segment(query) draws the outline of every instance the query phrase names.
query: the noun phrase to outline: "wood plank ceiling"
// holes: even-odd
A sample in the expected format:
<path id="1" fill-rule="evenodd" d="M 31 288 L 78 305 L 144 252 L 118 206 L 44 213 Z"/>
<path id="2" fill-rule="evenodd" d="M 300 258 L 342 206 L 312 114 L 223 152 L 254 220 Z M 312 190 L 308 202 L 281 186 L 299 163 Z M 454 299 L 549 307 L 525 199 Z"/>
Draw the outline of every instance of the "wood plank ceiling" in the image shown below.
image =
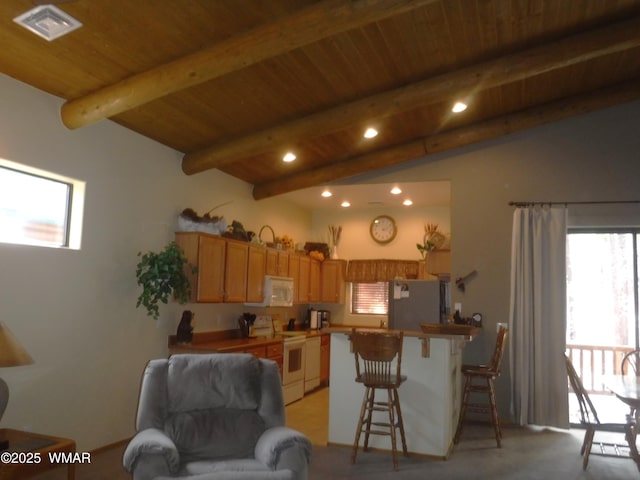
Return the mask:
<path id="1" fill-rule="evenodd" d="M 185 154 L 181 165 L 186 175 L 217 168 L 254 185 L 254 198 L 260 199 L 353 176 L 434 153 L 640 98 L 640 0 L 143 0 L 1 0 L 0 5 L 0 72 L 66 100 L 60 117 L 70 129 L 109 119 Z M 83 23 L 83 27 L 51 42 L 40 39 L 11 20 L 39 3 L 53 3 Z M 459 99 L 470 107 L 456 116 L 450 108 Z M 361 135 L 371 125 L 381 133 L 368 141 Z M 281 158 L 287 150 L 296 153 L 296 161 L 285 164 Z"/>

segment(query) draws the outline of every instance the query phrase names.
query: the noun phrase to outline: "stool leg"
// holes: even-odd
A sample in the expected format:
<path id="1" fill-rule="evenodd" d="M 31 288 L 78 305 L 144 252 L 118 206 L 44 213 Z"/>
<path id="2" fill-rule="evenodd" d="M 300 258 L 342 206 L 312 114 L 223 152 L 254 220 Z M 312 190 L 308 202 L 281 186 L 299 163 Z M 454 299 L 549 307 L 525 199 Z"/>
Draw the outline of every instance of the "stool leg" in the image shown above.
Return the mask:
<path id="1" fill-rule="evenodd" d="M 397 389 L 393 389 L 394 399 L 394 403 L 396 408 L 397 416 L 397 420 L 398 426 L 400 430 L 401 438 L 403 449 L 403 454 L 406 458 L 409 456 L 406 442 L 405 433 L 399 398 Z"/>
<path id="2" fill-rule="evenodd" d="M 454 444 L 458 444 L 462 431 L 464 418 L 466 413 L 466 409 L 469 397 L 471 384 L 471 377 L 466 375 L 465 380 L 465 384 L 462 402 L 461 403 L 460 412 L 456 432 L 454 438 Z"/>
<path id="3" fill-rule="evenodd" d="M 501 448 L 501 440 L 502 434 L 498 416 L 493 380 L 491 378 L 487 378 L 487 382 L 489 391 L 489 396 L 492 422 L 494 429 L 498 448 Z"/>
<path id="4" fill-rule="evenodd" d="M 367 411 L 366 426 L 365 433 L 365 437 L 363 451 L 367 451 L 368 449 L 369 438 L 371 430 L 372 421 L 372 417 L 375 406 L 375 395 L 376 389 L 373 387 L 367 387 L 369 393 Z"/>
<path id="5" fill-rule="evenodd" d="M 354 443 L 352 451 L 351 460 L 351 464 L 355 463 L 356 459 L 359 442 L 360 435 L 361 435 L 365 412 L 368 403 L 369 391 L 369 387 L 366 387 L 362 403 L 360 415 L 358 421 Z"/>
<path id="6" fill-rule="evenodd" d="M 393 462 L 394 470 L 398 470 L 397 450 L 396 433 L 396 426 L 394 411 L 395 413 L 394 400 L 393 389 L 389 388 L 387 390 L 387 407 L 389 419 L 390 433 L 391 437 L 392 451 L 392 458 Z"/>

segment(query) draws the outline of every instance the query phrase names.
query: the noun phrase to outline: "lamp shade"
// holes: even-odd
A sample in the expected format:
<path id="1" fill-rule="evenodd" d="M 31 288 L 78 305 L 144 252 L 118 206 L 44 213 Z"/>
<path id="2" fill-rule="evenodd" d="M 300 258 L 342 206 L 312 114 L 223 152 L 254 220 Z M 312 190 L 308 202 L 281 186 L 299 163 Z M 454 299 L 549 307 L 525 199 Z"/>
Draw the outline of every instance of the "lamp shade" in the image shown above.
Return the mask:
<path id="1" fill-rule="evenodd" d="M 32 364 L 33 363 L 33 359 L 17 340 L 11 331 L 4 323 L 0 322 L 0 367 L 9 367 Z"/>

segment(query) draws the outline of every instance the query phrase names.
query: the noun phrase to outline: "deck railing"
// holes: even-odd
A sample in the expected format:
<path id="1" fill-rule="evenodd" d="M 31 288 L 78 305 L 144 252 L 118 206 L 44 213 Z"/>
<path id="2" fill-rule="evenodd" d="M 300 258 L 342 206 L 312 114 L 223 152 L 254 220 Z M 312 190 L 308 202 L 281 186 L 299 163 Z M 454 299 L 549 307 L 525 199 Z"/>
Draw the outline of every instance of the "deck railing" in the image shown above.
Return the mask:
<path id="1" fill-rule="evenodd" d="M 567 344 L 567 353 L 573 364 L 575 369 L 582 379 L 585 389 L 590 393 L 598 394 L 601 393 L 609 393 L 603 386 L 603 377 L 610 375 L 621 374 L 621 364 L 623 356 L 630 351 L 634 350 L 634 347 L 626 346 L 606 346 Z"/>

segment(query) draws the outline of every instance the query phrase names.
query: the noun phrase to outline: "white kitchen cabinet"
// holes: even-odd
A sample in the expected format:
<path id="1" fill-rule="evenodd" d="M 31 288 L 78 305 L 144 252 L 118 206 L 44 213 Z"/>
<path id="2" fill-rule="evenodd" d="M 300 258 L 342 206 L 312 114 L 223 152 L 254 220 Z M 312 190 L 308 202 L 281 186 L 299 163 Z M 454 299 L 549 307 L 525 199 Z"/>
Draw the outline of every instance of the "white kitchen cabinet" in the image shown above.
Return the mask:
<path id="1" fill-rule="evenodd" d="M 305 348 L 306 349 L 305 356 L 305 393 L 317 388 L 320 384 L 321 348 L 321 336 L 313 336 L 308 338 L 307 337 Z"/>

